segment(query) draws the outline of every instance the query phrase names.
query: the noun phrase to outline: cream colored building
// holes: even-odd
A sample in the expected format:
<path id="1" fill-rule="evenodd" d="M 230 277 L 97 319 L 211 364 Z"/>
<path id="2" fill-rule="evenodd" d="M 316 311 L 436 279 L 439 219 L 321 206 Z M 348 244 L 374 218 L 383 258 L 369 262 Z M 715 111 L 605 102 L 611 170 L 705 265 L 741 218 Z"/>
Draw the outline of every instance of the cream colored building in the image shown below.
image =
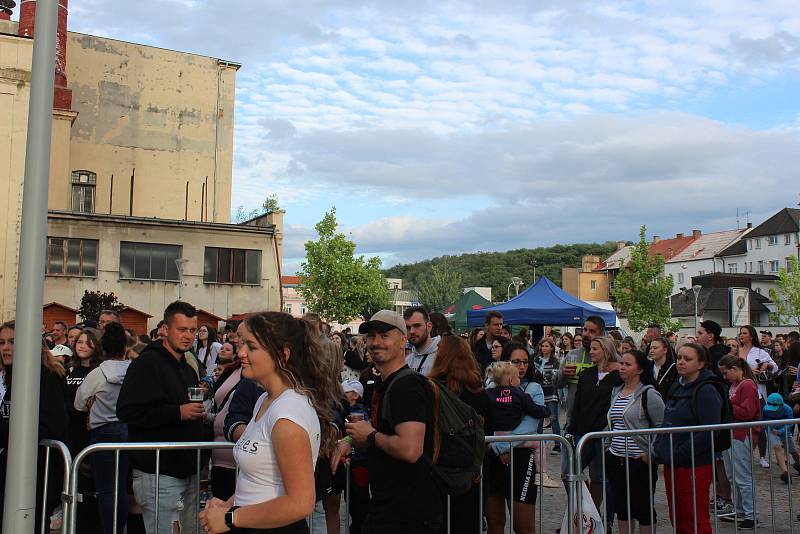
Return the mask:
<path id="1" fill-rule="evenodd" d="M 239 64 L 224 60 L 69 32 L 66 39 L 66 80 L 72 95 L 70 109 L 54 109 L 49 189 L 48 250 L 44 303 L 57 302 L 77 309 L 84 289 L 113 291 L 123 303 L 153 315 L 152 323 L 157 322 L 166 304 L 179 297 L 222 317 L 259 309 L 281 309 L 279 262 L 282 239 L 282 213 L 270 214 L 241 225 L 230 225 L 235 81 Z M 4 320 L 14 316 L 19 233 L 32 48 L 33 40 L 19 36 L 18 22 L 0 20 L 0 139 L 6 141 L 0 149 L 0 264 L 0 314 Z"/>

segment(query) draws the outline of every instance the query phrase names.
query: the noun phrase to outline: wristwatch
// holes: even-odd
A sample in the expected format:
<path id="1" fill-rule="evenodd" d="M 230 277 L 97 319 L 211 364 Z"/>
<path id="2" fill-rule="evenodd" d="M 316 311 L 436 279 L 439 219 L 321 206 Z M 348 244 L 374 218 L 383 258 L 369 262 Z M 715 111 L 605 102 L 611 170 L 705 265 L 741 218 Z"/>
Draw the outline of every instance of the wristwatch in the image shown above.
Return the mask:
<path id="1" fill-rule="evenodd" d="M 233 506 L 227 510 L 224 516 L 224 520 L 225 524 L 229 529 L 233 529 L 235 526 L 233 522 L 234 511 L 240 507 L 238 506 Z"/>
<path id="2" fill-rule="evenodd" d="M 375 447 L 376 445 L 376 435 L 378 431 L 377 430 L 373 430 L 367 437 L 367 444 L 371 447 Z"/>

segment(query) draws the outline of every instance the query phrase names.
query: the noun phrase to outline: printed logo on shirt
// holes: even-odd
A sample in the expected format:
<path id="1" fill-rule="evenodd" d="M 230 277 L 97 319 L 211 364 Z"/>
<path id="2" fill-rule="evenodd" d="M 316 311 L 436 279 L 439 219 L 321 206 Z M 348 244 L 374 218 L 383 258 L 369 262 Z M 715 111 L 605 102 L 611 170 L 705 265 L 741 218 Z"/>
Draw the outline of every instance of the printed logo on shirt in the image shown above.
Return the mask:
<path id="1" fill-rule="evenodd" d="M 0 405 L 0 417 L 7 419 L 10 417 L 11 408 L 11 404 L 7 401 L 3 401 Z"/>
<path id="2" fill-rule="evenodd" d="M 258 448 L 260 444 L 258 441 L 248 439 L 248 440 L 238 442 L 236 446 L 242 452 L 255 455 L 258 451 Z"/>
<path id="3" fill-rule="evenodd" d="M 71 385 L 80 386 L 84 380 L 84 377 L 67 377 L 66 381 L 67 385 Z"/>
<path id="4" fill-rule="evenodd" d="M 495 400 L 499 403 L 513 403 L 512 393 L 510 389 L 504 389 L 500 390 L 500 394 Z"/>

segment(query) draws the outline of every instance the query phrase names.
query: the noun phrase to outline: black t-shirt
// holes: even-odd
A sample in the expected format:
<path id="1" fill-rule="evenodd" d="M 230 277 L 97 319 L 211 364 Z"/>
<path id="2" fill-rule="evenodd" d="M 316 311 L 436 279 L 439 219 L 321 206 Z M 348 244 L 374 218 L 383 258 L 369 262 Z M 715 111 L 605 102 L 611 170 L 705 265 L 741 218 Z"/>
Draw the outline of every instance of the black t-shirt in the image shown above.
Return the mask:
<path id="1" fill-rule="evenodd" d="M 440 518 L 442 514 L 442 496 L 433 481 L 430 468 L 422 456 L 414 465 L 394 458 L 377 447 L 370 447 L 369 452 L 369 476 L 372 499 L 369 513 L 374 523 L 401 526 L 406 525 L 411 529 L 416 525 Z M 391 421 L 386 421 L 381 413 L 383 395 L 387 388 L 397 377 L 397 372 L 391 375 L 376 389 L 374 401 L 378 414 L 374 419 L 377 423 L 376 429 L 383 434 L 393 435 L 395 426 L 404 422 L 421 422 L 426 424 L 424 455 L 430 455 L 432 442 L 433 398 L 432 393 L 424 378 L 417 374 L 401 377 L 391 388 L 388 399 Z"/>

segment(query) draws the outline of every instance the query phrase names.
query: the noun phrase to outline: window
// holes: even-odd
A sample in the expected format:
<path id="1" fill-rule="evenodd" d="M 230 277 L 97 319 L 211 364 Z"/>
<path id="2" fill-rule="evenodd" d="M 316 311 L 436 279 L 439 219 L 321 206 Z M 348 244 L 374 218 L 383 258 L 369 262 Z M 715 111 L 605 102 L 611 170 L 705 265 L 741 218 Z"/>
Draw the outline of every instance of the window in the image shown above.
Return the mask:
<path id="1" fill-rule="evenodd" d="M 677 273 L 677 283 L 679 284 L 683 284 L 684 282 L 684 273 L 680 272 L 681 273 Z"/>
<path id="2" fill-rule="evenodd" d="M 791 234 L 785 234 L 784 239 L 784 244 L 786 245 L 790 245 L 791 243 Z"/>
<path id="3" fill-rule="evenodd" d="M 763 260 L 759 260 L 761 261 L 758 261 L 758 273 L 761 274 L 765 274 L 765 263 L 767 263 Z"/>
<path id="4" fill-rule="evenodd" d="M 284 306 L 284 312 L 288 314 L 291 314 L 292 312 L 292 304 L 290 303 L 286 303 Z"/>
<path id="5" fill-rule="evenodd" d="M 772 260 L 769 262 L 770 266 L 770 272 L 774 273 L 778 272 L 780 267 L 779 265 L 779 261 L 777 260 Z"/>
<path id="6" fill-rule="evenodd" d="M 94 213 L 96 177 L 96 173 L 89 171 L 72 171 L 71 181 L 72 183 L 72 211 L 82 213 Z"/>
<path id="7" fill-rule="evenodd" d="M 590 283 L 590 287 L 593 291 L 597 289 L 597 281 L 595 280 L 591 280 Z"/>
<path id="8" fill-rule="evenodd" d="M 736 263 L 729 263 L 728 266 L 728 273 L 737 273 L 738 268 L 738 264 Z"/>
<path id="9" fill-rule="evenodd" d="M 778 243 L 778 236 L 776 235 L 770 235 L 772 236 L 768 236 L 768 245 L 771 246 L 776 246 Z"/>
<path id="10" fill-rule="evenodd" d="M 97 272 L 98 244 L 97 240 L 49 237 L 48 242 L 46 275 L 55 275 L 95 277 Z"/>
<path id="11" fill-rule="evenodd" d="M 753 273 L 753 265 L 752 261 L 750 262 L 749 263 L 749 272 Z"/>
<path id="12" fill-rule="evenodd" d="M 755 248 L 757 249 L 761 249 L 761 239 L 755 239 Z"/>
<path id="13" fill-rule="evenodd" d="M 206 247 L 204 262 L 204 283 L 223 283 L 259 285 L 260 281 L 261 250 L 230 249 L 226 248 Z"/>
<path id="14" fill-rule="evenodd" d="M 791 258 L 786 258 L 785 263 L 786 267 L 785 268 L 787 272 L 791 272 L 792 268 L 792 265 Z"/>
<path id="15" fill-rule="evenodd" d="M 179 281 L 180 277 L 176 260 L 181 257 L 182 247 L 178 245 L 126 242 L 120 242 L 120 262 L 119 273 L 120 279 L 133 279 L 150 280 Z"/>
<path id="16" fill-rule="evenodd" d="M 705 275 L 705 270 L 699 270 L 698 275 L 700 276 Z"/>

